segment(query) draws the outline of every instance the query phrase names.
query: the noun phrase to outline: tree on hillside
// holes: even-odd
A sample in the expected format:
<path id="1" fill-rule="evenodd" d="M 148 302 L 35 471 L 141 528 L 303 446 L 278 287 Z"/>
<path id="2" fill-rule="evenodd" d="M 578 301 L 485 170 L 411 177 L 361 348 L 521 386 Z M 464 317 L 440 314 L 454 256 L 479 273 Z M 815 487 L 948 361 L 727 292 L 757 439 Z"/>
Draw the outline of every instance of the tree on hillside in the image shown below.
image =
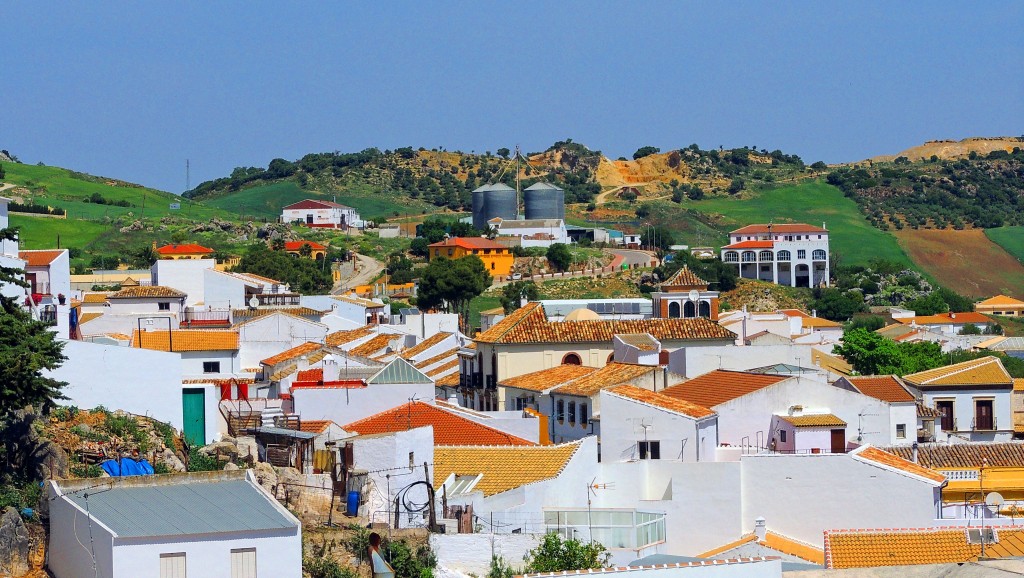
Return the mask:
<path id="1" fill-rule="evenodd" d="M 324 294 L 333 286 L 333 280 L 329 271 L 325 270 L 323 262 L 306 259 L 297 259 L 282 251 L 271 250 L 262 243 L 252 244 L 233 271 L 251 273 L 280 281 L 289 285 L 292 290 L 303 294 Z"/>
<path id="2" fill-rule="evenodd" d="M 417 298 L 417 306 L 424 310 L 440 309 L 446 312 L 461 314 L 462 324 L 468 320 L 469 306 L 470 301 L 481 294 L 491 285 L 492 279 L 484 264 L 477 256 L 471 255 L 454 260 L 443 257 L 434 258 L 421 272 Z"/>
<path id="3" fill-rule="evenodd" d="M 550 265 L 560 271 L 567 271 L 572 263 L 572 254 L 568 246 L 562 243 L 554 243 L 546 250 L 546 257 Z"/>
<path id="4" fill-rule="evenodd" d="M 496 153 L 500 157 L 504 159 L 508 159 L 511 151 L 507 148 L 504 147 L 497 149 Z"/>
<path id="5" fill-rule="evenodd" d="M 834 288 L 814 289 L 814 299 L 811 304 L 821 317 L 835 321 L 847 321 L 857 313 L 865 311 L 866 307 L 861 293 L 854 291 L 843 291 Z"/>
<path id="6" fill-rule="evenodd" d="M 845 358 L 860 375 L 876 375 L 895 374 L 900 376 L 941 366 L 945 361 L 939 344 L 930 342 L 898 343 L 877 333 L 858 328 L 844 333 L 842 344 L 834 349 L 834 353 Z"/>
<path id="7" fill-rule="evenodd" d="M 673 259 L 660 268 L 659 276 L 664 280 L 669 278 L 685 265 L 700 278 L 708 282 L 711 290 L 723 292 L 730 291 L 736 288 L 738 279 L 736 267 L 725 263 L 718 259 L 703 261 L 693 256 L 687 251 L 680 251 L 674 254 Z"/>
<path id="8" fill-rule="evenodd" d="M 676 242 L 673 233 L 669 230 L 661 226 L 655 226 L 644 231 L 641 236 L 641 246 L 653 248 L 657 250 L 666 251 Z"/>
<path id="9" fill-rule="evenodd" d="M 659 148 L 652 146 L 645 146 L 638 149 L 633 155 L 633 159 L 635 160 L 661 152 Z"/>
<path id="10" fill-rule="evenodd" d="M 412 240 L 410 246 L 410 253 L 415 256 L 422 257 L 426 257 L 429 251 L 428 246 L 431 243 L 426 239 L 422 237 L 417 237 Z"/>
<path id="11" fill-rule="evenodd" d="M 529 281 L 517 281 L 506 285 L 502 289 L 502 293 L 500 300 L 505 313 L 509 314 L 521 307 L 522 300 L 533 301 L 539 299 L 539 289 L 536 283 Z"/>

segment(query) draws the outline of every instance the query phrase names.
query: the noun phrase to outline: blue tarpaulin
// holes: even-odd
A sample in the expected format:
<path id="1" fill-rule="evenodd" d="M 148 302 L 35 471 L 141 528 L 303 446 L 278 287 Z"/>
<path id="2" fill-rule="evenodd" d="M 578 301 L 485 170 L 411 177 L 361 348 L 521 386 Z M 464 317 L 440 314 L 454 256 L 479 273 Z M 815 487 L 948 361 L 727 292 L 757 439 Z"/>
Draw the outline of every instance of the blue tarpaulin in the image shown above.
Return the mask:
<path id="1" fill-rule="evenodd" d="M 145 459 L 137 460 L 130 458 L 123 458 L 120 460 L 108 460 L 102 463 L 101 467 L 109 476 L 114 477 L 142 475 L 150 475 L 154 474 L 154 470 L 150 463 Z"/>

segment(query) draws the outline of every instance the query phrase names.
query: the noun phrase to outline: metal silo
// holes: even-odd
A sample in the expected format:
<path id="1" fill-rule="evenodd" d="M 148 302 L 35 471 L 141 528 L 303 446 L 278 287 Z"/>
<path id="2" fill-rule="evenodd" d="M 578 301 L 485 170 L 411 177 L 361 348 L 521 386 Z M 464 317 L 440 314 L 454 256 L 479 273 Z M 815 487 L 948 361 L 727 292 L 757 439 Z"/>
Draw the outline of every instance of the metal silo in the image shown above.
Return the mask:
<path id="1" fill-rule="evenodd" d="M 525 219 L 557 219 L 564 220 L 565 212 L 564 191 L 560 188 L 549 183 L 538 182 L 524 190 Z"/>
<path id="2" fill-rule="evenodd" d="M 491 190 L 492 186 L 486 184 L 472 191 L 472 223 L 474 228 L 481 230 L 486 229 L 486 222 L 488 219 L 486 205 L 486 193 Z"/>
<path id="3" fill-rule="evenodd" d="M 503 220 L 516 220 L 518 215 L 518 207 L 516 190 L 508 186 L 498 182 L 497 184 L 491 185 L 489 190 L 484 193 L 486 201 L 486 221 L 497 217 Z"/>

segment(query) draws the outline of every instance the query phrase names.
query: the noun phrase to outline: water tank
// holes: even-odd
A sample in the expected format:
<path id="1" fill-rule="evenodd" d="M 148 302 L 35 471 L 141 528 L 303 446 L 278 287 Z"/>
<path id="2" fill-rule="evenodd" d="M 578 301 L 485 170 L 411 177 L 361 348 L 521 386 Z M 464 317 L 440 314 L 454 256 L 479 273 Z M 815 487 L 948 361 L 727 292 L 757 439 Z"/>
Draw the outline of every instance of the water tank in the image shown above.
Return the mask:
<path id="1" fill-rule="evenodd" d="M 525 189 L 524 193 L 525 219 L 557 219 L 564 220 L 565 212 L 564 191 L 557 186 L 547 183 L 539 182 Z"/>
<path id="2" fill-rule="evenodd" d="M 486 214 L 486 193 L 491 190 L 492 185 L 486 185 L 486 184 L 472 191 L 472 221 L 473 227 L 480 230 L 485 230 L 487 218 Z"/>
<path id="3" fill-rule="evenodd" d="M 518 209 L 517 194 L 515 189 L 501 183 L 491 185 L 489 190 L 484 192 L 486 208 L 485 212 L 487 221 L 497 217 L 503 220 L 516 220 L 518 215 Z"/>

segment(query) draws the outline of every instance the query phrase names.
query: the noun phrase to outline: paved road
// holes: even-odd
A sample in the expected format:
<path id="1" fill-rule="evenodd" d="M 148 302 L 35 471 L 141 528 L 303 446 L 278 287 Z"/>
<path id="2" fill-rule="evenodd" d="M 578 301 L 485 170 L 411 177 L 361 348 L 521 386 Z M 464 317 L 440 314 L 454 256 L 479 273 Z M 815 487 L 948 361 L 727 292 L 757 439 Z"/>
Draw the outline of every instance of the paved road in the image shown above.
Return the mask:
<path id="1" fill-rule="evenodd" d="M 331 290 L 332 294 L 339 294 L 358 285 L 362 285 L 369 284 L 385 267 L 384 263 L 378 261 L 372 257 L 360 254 L 354 254 L 356 260 L 355 269 L 355 275 L 347 278 L 343 277 L 337 285 Z"/>
<path id="2" fill-rule="evenodd" d="M 611 254 L 622 256 L 625 260 L 624 262 L 632 268 L 634 265 L 638 267 L 648 267 L 657 262 L 656 257 L 651 253 L 646 251 L 629 249 L 607 249 Z"/>

